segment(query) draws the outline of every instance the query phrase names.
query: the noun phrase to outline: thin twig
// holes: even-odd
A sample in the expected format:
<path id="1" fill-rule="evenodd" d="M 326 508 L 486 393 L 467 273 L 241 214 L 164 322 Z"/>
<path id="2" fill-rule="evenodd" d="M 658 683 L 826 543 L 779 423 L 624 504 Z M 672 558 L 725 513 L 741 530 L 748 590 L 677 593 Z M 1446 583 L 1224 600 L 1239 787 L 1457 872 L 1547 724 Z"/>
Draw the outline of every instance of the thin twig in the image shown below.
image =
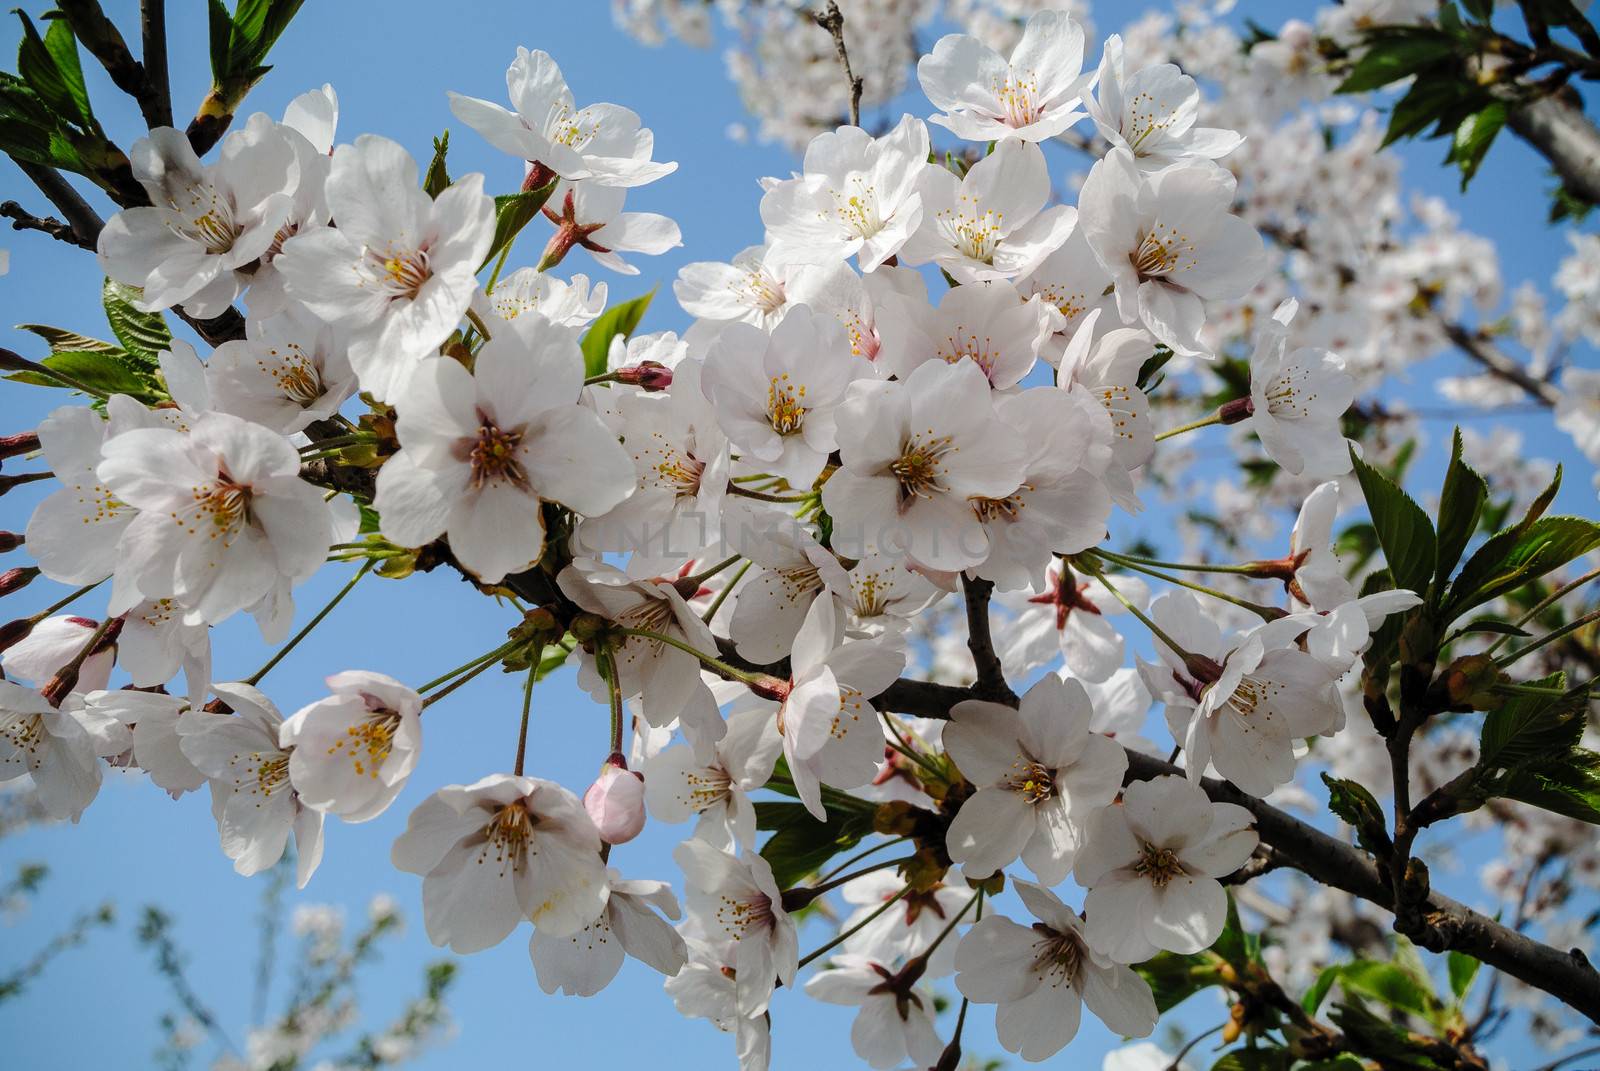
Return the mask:
<path id="1" fill-rule="evenodd" d="M 864 78 L 854 75 L 843 32 L 844 17 L 835 1 L 830 0 L 825 10 L 812 12 L 811 16 L 818 26 L 830 33 L 833 39 L 838 57 L 847 81 L 850 101 L 849 110 L 850 125 L 860 127 L 860 103 L 864 87 Z"/>
<path id="2" fill-rule="evenodd" d="M 94 245 L 78 235 L 71 225 L 54 217 L 37 217 L 28 212 L 17 202 L 8 200 L 0 204 L 0 218 L 12 220 L 12 229 L 20 231 L 32 230 L 43 233 L 59 241 L 65 242 L 86 249 L 93 250 Z"/>

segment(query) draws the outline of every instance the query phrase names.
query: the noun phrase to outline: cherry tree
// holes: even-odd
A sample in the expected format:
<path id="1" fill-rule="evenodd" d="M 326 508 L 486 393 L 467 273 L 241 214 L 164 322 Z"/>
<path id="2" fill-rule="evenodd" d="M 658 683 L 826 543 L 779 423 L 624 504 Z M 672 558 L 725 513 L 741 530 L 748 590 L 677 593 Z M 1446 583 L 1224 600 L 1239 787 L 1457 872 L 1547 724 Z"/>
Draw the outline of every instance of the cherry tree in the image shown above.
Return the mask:
<path id="1" fill-rule="evenodd" d="M 107 764 L 143 771 L 161 792 L 211 794 L 221 853 L 246 877 L 295 857 L 298 884 L 314 882 L 326 824 L 409 810 L 392 864 L 420 880 L 427 938 L 462 954 L 529 937 L 529 987 L 598 999 L 629 956 L 664 976 L 664 1001 L 728 1034 L 744 1071 L 768 1068 L 793 1008 L 809 998 L 855 1008 L 850 1043 L 870 1066 L 953 1069 L 969 1054 L 968 1019 L 990 1012 L 998 1045 L 1030 1062 L 1070 1049 L 1085 1010 L 1123 1039 L 1149 1038 L 1191 994 L 1220 993 L 1223 1021 L 1166 1053 L 1147 1041 L 1112 1054 L 1108 1067 L 1182 1067 L 1207 1044 L 1220 1068 L 1487 1068 L 1495 1031 L 1510 1022 L 1570 1063 L 1600 1029 L 1600 976 L 1588 962 L 1599 879 L 1600 759 L 1594 731 L 1599 521 L 1551 512 L 1563 481 L 1515 441 L 1458 428 L 1437 472 L 1416 471 L 1422 417 L 1393 386 L 1441 350 L 1466 371 L 1431 384 L 1464 417 L 1530 407 L 1599 465 L 1600 241 L 1575 229 L 1600 196 L 1600 136 L 1568 82 L 1600 77 L 1600 32 L 1567 0 L 1348 0 L 1274 28 L 1231 21 L 1227 3 L 1183 5 L 1098 37 L 1082 2 L 858 0 L 814 5 L 617 0 L 617 21 L 644 40 L 709 43 L 718 17 L 739 32 L 730 67 L 765 136 L 793 146 L 798 170 L 751 192 L 749 246 L 727 262 L 697 259 L 673 283 L 688 329 L 644 333 L 651 295 L 622 300 L 574 266 L 630 277 L 687 240 L 649 188 L 677 167 L 634 109 L 576 102 L 552 48 L 508 54 L 506 106 L 451 92 L 453 115 L 511 161 L 489 174 L 454 174 L 448 133 L 421 155 L 378 132 L 342 132 L 334 87 L 310 88 L 277 117 L 244 108 L 299 0 L 212 4 L 212 90 L 180 130 L 168 81 L 163 4 L 145 0 L 141 57 L 94 0 L 64 1 L 40 27 L 25 13 L 16 74 L 0 75 L 0 145 L 54 209 L 0 206 L 15 227 L 96 255 L 108 327 L 31 325 L 0 363 L 18 385 L 62 392 L 62 408 L 0 439 L 1 490 L 48 479 L 55 488 L 2 544 L 33 561 L 0 574 L 0 594 L 67 589 L 0 629 L 0 777 L 29 779 L 45 813 L 74 822 L 95 802 Z M 460 666 L 410 681 L 345 664 L 328 638 L 325 696 L 280 710 L 267 677 L 359 585 L 459 573 L 507 638 Z M 1438 135 L 1468 183 L 1506 129 L 1549 162 L 1572 249 L 1551 272 L 1560 310 L 1524 282 L 1502 314 L 1497 254 L 1439 199 L 1407 195 L 1389 142 Z M 454 730 L 432 707 L 494 668 L 521 676 L 522 710 L 505 712 L 505 759 L 461 784 L 412 784 L 424 742 Z M 532 694 L 567 663 L 606 718 L 590 786 L 540 777 Z M 210 637 L 246 612 L 271 653 L 247 679 L 214 679 Z M 137 106 L 143 129 L 108 132 L 85 85 L 84 51 Z M 1432 875 L 1465 830 L 1495 838 L 1481 887 Z M 643 836 L 677 842 L 678 874 L 641 873 L 626 845 Z M 349 577 L 327 606 L 298 613 L 295 592 L 325 567 Z M 1161 538 L 1129 538 L 1148 506 Z M 1066 197 L 1051 174 L 1078 168 Z"/>

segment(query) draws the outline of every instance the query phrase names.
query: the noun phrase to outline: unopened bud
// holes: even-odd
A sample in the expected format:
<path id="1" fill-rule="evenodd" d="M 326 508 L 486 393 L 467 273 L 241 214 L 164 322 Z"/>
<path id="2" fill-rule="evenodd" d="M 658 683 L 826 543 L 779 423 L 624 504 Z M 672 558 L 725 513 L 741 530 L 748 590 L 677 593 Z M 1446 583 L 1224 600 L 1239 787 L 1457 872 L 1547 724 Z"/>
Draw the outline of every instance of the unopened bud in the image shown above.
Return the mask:
<path id="1" fill-rule="evenodd" d="M 1506 680 L 1506 674 L 1498 668 L 1492 655 L 1480 653 L 1461 657 L 1452 662 L 1443 675 L 1444 688 L 1452 710 L 1491 709 L 1501 701 L 1493 692 L 1493 687 Z"/>
<path id="2" fill-rule="evenodd" d="M 32 452 L 40 448 L 40 442 L 36 432 L 30 431 L 0 437 L 0 459 L 8 458 Z"/>
<path id="3" fill-rule="evenodd" d="M 1189 654 L 1184 657 L 1185 669 L 1194 680 L 1207 685 L 1216 683 L 1222 675 L 1222 666 L 1215 661 L 1202 655 Z"/>
<path id="4" fill-rule="evenodd" d="M 0 596 L 8 595 L 20 590 L 25 587 L 41 574 L 37 567 L 15 567 L 0 574 Z"/>
<path id="5" fill-rule="evenodd" d="M 1254 412 L 1254 403 L 1252 397 L 1246 396 L 1241 398 L 1233 399 L 1219 407 L 1218 413 L 1221 424 L 1228 425 L 1239 423 L 1249 418 Z"/>
<path id="6" fill-rule="evenodd" d="M 750 682 L 748 686 L 753 693 L 762 698 L 779 702 L 785 701 L 792 690 L 792 683 L 785 679 L 763 674 Z"/>
<path id="7" fill-rule="evenodd" d="M 0 553 L 8 553 L 23 545 L 26 537 L 20 533 L 5 531 L 0 531 Z"/>
<path id="8" fill-rule="evenodd" d="M 673 370 L 655 361 L 647 360 L 638 364 L 617 369 L 615 373 L 617 382 L 638 387 L 647 392 L 654 392 L 668 390 L 673 382 Z"/>
<path id="9" fill-rule="evenodd" d="M 1243 1003 L 1234 1003 L 1229 1010 L 1229 1020 L 1224 1026 L 1221 1038 L 1223 1044 L 1230 1044 L 1238 1040 L 1242 1034 L 1246 1011 Z"/>
<path id="10" fill-rule="evenodd" d="M 953 1038 L 946 1046 L 934 1067 L 933 1071 L 954 1071 L 960 1064 L 962 1052 L 959 1040 Z"/>
<path id="11" fill-rule="evenodd" d="M 613 753 L 606 761 L 597 779 L 584 794 L 584 806 L 604 842 L 613 845 L 625 843 L 635 838 L 643 829 L 646 822 L 643 775 L 627 769 L 625 758 L 619 753 Z"/>
<path id="12" fill-rule="evenodd" d="M 8 349 L 0 348 L 0 371 L 13 372 L 33 372 L 48 375 L 48 369 L 38 363 L 28 359 Z"/>
<path id="13" fill-rule="evenodd" d="M 10 476 L 0 476 L 0 495 L 3 495 L 15 487 L 52 478 L 52 473 L 45 471 L 40 472 L 31 472 Z"/>
<path id="14" fill-rule="evenodd" d="M 21 618 L 10 622 L 0 627 L 0 652 L 7 650 L 30 634 L 36 622 L 33 618 Z"/>
<path id="15" fill-rule="evenodd" d="M 584 612 L 575 615 L 569 627 L 570 631 L 576 640 L 587 648 L 611 630 L 612 623 L 593 613 Z"/>

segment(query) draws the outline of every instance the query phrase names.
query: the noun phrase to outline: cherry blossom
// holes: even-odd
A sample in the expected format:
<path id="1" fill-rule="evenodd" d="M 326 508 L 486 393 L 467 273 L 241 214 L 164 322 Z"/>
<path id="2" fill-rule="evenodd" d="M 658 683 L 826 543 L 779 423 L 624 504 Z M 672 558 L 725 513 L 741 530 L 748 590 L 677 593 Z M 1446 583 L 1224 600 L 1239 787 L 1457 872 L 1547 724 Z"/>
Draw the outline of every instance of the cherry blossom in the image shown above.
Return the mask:
<path id="1" fill-rule="evenodd" d="M 1211 802 L 1199 787 L 1179 776 L 1166 775 L 1128 785 L 1119 806 L 1103 808 L 1091 819 L 1086 846 L 1077 856 L 1073 876 L 1086 890 L 1084 936 L 1092 950 L 1119 963 L 1140 963 L 1162 950 L 1185 954 L 1211 946 L 1223 929 L 1227 908 L 1227 896 L 1217 880 L 1244 865 L 1258 843 L 1251 814 L 1239 805 Z"/>
<path id="2" fill-rule="evenodd" d="M 1349 449 L 1340 422 L 1355 396 L 1355 383 L 1337 356 L 1325 350 L 1306 348 L 1289 350 L 1288 328 L 1297 308 L 1292 299 L 1276 310 L 1272 320 L 1262 325 L 1250 361 L 1252 415 L 1248 422 L 1270 457 L 1290 474 L 1324 478 L 1350 471 Z"/>
<path id="3" fill-rule="evenodd" d="M 995 390 L 1015 387 L 1033 366 L 1054 326 L 1049 307 L 1036 296 L 1022 301 L 1014 287 L 1003 279 L 987 283 L 956 287 L 946 292 L 936 309 L 929 310 L 925 296 L 891 299 L 876 317 L 881 344 L 876 360 L 888 371 L 903 378 L 925 361 L 942 360 L 952 364 L 965 359 L 979 365 Z"/>
<path id="4" fill-rule="evenodd" d="M 74 694 L 64 698 L 59 709 L 37 690 L 6 681 L 0 681 L 0 784 L 28 774 L 44 810 L 53 817 L 77 822 L 100 789 L 101 775 L 95 739 L 87 729 L 82 698 Z"/>
<path id="5" fill-rule="evenodd" d="M 1209 301 L 1240 297 L 1259 281 L 1267 266 L 1261 238 L 1249 224 L 1231 213 L 1237 184 L 1229 172 L 1210 164 L 1180 164 L 1152 176 L 1141 176 L 1130 152 L 1115 149 L 1095 164 L 1079 197 L 1079 223 L 1097 260 L 1112 278 L 1119 313 L 1124 324 L 1142 323 L 1156 338 L 1182 356 L 1208 356 L 1210 349 L 1200 336 Z"/>
<path id="6" fill-rule="evenodd" d="M 129 729 L 127 744 L 131 749 L 132 763 L 148 774 L 152 782 L 175 798 L 207 784 L 207 777 L 184 753 L 178 725 L 191 704 L 187 698 L 123 689 L 113 691 L 95 691 L 84 696 L 84 705 L 91 713 L 114 719 Z"/>
<path id="7" fill-rule="evenodd" d="M 908 1061 L 917 1066 L 930 1066 L 937 1063 L 944 1047 L 935 1029 L 933 993 L 925 987 L 905 984 L 903 989 L 895 985 L 896 972 L 889 966 L 859 954 L 847 953 L 833 957 L 828 966 L 808 979 L 804 987 L 806 994 L 824 1002 L 859 1007 L 850 1032 L 853 1050 L 872 1068 L 884 1069 L 897 1067 Z"/>
<path id="8" fill-rule="evenodd" d="M 1082 26 L 1065 11 L 1039 11 L 1030 16 L 1008 61 L 974 37 L 962 34 L 946 35 L 916 64 L 921 89 L 942 113 L 931 120 L 969 141 L 999 141 L 1010 138 L 1035 143 L 1056 137 L 1083 118 L 1082 96 L 1093 77 L 1082 73 L 1084 34 Z"/>
<path id="9" fill-rule="evenodd" d="M 1136 973 L 1091 945 L 1079 916 L 1043 886 L 1018 879 L 1014 887 L 1038 922 L 1026 927 L 1000 914 L 981 919 L 963 938 L 956 952 L 956 987 L 973 1002 L 997 1004 L 995 1027 L 1002 1046 L 1034 1063 L 1055 1055 L 1076 1035 L 1085 1004 L 1113 1033 L 1135 1037 L 1149 1036 L 1159 1016 L 1149 985 Z"/>
<path id="10" fill-rule="evenodd" d="M 291 831 L 295 839 L 297 886 L 303 889 L 320 864 L 323 851 L 323 814 L 304 805 L 291 781 L 289 770 L 291 752 L 278 744 L 283 718 L 275 705 L 257 689 L 247 684 L 213 684 L 213 690 L 234 712 L 229 714 L 191 708 L 180 715 L 176 729 L 182 754 L 209 780 L 222 849 L 239 874 L 249 876 L 272 866 L 282 857 Z"/>
<path id="11" fill-rule="evenodd" d="M 246 340 L 223 342 L 204 365 L 210 403 L 217 409 L 288 434 L 301 431 L 314 422 L 332 416 L 357 388 L 338 329 L 300 314 L 285 312 L 275 317 L 250 323 Z"/>
<path id="12" fill-rule="evenodd" d="M 313 314 L 348 331 L 348 359 L 364 390 L 383 400 L 394 400 L 421 360 L 433 354 L 455 328 L 469 304 L 476 286 L 475 274 L 489 250 L 494 224 L 494 203 L 483 193 L 482 175 L 465 175 L 434 199 L 420 189 L 417 162 L 395 141 L 365 133 L 352 144 L 336 148 L 327 182 L 327 202 L 337 226 L 303 231 L 287 241 L 275 263 L 290 297 Z"/>
<path id="13" fill-rule="evenodd" d="M 505 79 L 515 113 L 489 102 L 451 92 L 451 110 L 496 148 L 569 180 L 585 179 L 604 186 L 633 187 L 655 181 L 675 171 L 677 164 L 652 161 L 653 135 L 631 110 L 612 104 L 597 104 L 578 109 L 559 67 L 547 52 L 520 47 Z"/>
<path id="14" fill-rule="evenodd" d="M 531 920 L 539 931 L 556 938 L 573 935 L 600 917 L 608 900 L 608 880 L 599 856 L 599 836 L 577 797 L 557 784 L 536 778 L 493 773 L 470 785 L 449 785 L 435 792 L 411 813 L 405 832 L 393 843 L 392 860 L 397 869 L 423 876 L 424 919 L 430 940 L 462 955 L 499 944 L 523 919 Z"/>
<path id="15" fill-rule="evenodd" d="M 535 562 L 543 551 L 542 501 L 554 499 L 586 515 L 602 515 L 627 497 L 633 486 L 626 455 L 600 419 L 577 403 L 583 376 L 582 358 L 573 335 L 530 312 L 507 323 L 482 347 L 471 373 L 453 359 L 434 360 L 419 368 L 403 395 L 397 429 L 402 449 L 380 470 L 375 504 L 386 536 L 405 546 L 420 546 L 447 534 L 456 557 L 483 580 L 494 582 Z"/>
<path id="16" fill-rule="evenodd" d="M 944 747 L 978 791 L 964 803 L 947 833 L 946 846 L 952 860 L 961 864 L 968 877 L 984 878 L 1009 864 L 1019 856 L 1040 881 L 1053 886 L 1065 879 L 1084 840 L 1084 829 L 1092 814 L 1115 799 L 1127 764 L 1120 746 L 1088 729 L 1094 712 L 1080 683 L 1046 674 L 1024 694 L 1018 709 L 980 700 L 968 700 L 955 705 L 943 736 Z"/>
<path id="17" fill-rule="evenodd" d="M 752 852 L 737 856 L 693 839 L 681 843 L 673 853 L 686 881 L 689 935 L 727 950 L 727 960 L 733 971 L 734 1007 L 739 1018 L 759 1016 L 766 1010 L 776 981 L 792 987 L 797 969 L 798 953 L 796 925 L 784 908 L 768 862 Z"/>
<path id="18" fill-rule="evenodd" d="M 755 848 L 756 816 L 749 794 L 766 783 L 782 750 L 782 738 L 768 709 L 750 709 L 728 716 L 725 735 L 714 744 L 714 759 L 703 764 L 690 746 L 670 746 L 644 762 L 645 799 L 651 815 L 662 822 L 680 823 L 696 817 L 693 836 L 723 851 Z"/>
<path id="19" fill-rule="evenodd" d="M 921 225 L 905 244 L 902 255 L 908 265 L 934 264 L 962 283 L 996 279 L 1011 279 L 1029 274 L 1068 239 L 1077 218 L 1077 209 L 1064 205 L 1045 206 L 1050 194 L 1050 181 L 1043 153 L 1035 143 L 1013 140 L 1002 141 L 991 154 L 978 161 L 962 178 L 940 167 L 924 170 L 919 186 L 923 213 Z"/>
<path id="20" fill-rule="evenodd" d="M 670 978 L 679 973 L 688 958 L 684 939 L 661 916 L 676 921 L 682 912 L 667 882 L 622 878 L 618 870 L 608 869 L 606 906 L 598 918 L 571 935 L 556 935 L 538 928 L 530 939 L 529 952 L 542 990 L 547 993 L 561 992 L 578 996 L 592 996 L 606 987 L 630 955 Z"/>
<path id="21" fill-rule="evenodd" d="M 854 126 L 817 136 L 806 149 L 801 176 L 777 183 L 762 198 L 760 209 L 774 255 L 790 261 L 828 265 L 855 256 L 862 272 L 871 272 L 900 251 L 924 220 L 924 204 L 918 188 L 928 160 L 929 139 L 925 124 L 907 114 L 889 133 L 877 138 Z"/>
<path id="22" fill-rule="evenodd" d="M 289 775 L 305 806 L 354 822 L 367 821 L 383 813 L 403 789 L 420 753 L 422 701 L 415 691 L 385 675 L 368 671 L 348 671 L 328 677 L 326 683 L 332 695 L 306 706 L 285 721 L 279 733 L 279 744 L 290 752 Z"/>
<path id="23" fill-rule="evenodd" d="M 1106 39 L 1093 97 L 1084 100 L 1099 132 L 1113 147 L 1131 152 L 1141 170 L 1156 171 L 1177 162 L 1191 160 L 1217 160 L 1227 155 L 1241 143 L 1242 135 L 1230 130 L 1195 126 L 1201 96 L 1196 82 L 1173 63 L 1154 64 L 1126 75 L 1123 40 L 1118 34 Z"/>

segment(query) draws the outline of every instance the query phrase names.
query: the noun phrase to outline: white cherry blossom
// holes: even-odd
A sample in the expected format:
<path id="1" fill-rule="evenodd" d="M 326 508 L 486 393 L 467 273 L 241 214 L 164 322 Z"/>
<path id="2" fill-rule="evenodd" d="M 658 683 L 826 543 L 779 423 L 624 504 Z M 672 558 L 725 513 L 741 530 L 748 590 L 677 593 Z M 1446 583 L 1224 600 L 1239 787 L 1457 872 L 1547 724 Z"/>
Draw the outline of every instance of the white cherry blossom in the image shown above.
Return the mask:
<path id="1" fill-rule="evenodd" d="M 968 141 L 997 141 L 1010 138 L 1037 143 L 1057 137 L 1084 117 L 1082 97 L 1093 78 L 1083 73 L 1084 37 L 1083 27 L 1065 11 L 1039 11 L 1030 16 L 1008 60 L 974 37 L 956 33 L 941 38 L 916 66 L 922 90 L 942 113 L 931 120 Z"/>
<path id="2" fill-rule="evenodd" d="M 332 695 L 308 705 L 285 721 L 279 735 L 280 745 L 290 751 L 290 778 L 305 805 L 352 822 L 367 821 L 383 813 L 403 788 L 420 754 L 422 701 L 416 692 L 386 675 L 355 670 L 334 674 L 325 681 Z"/>
<path id="3" fill-rule="evenodd" d="M 902 989 L 890 984 L 897 974 L 892 967 L 858 953 L 844 953 L 831 958 L 827 966 L 808 979 L 804 987 L 806 994 L 826 1003 L 859 1007 L 850 1032 L 853 1049 L 871 1068 L 884 1069 L 899 1067 L 907 1061 L 924 1068 L 937 1063 L 944 1047 L 935 1028 L 933 992 L 924 986 L 905 985 Z"/>
<path id="4" fill-rule="evenodd" d="M 910 265 L 933 263 L 962 283 L 996 279 L 1013 279 L 1034 272 L 1049 255 L 1067 241 L 1079 213 L 1068 205 L 1046 205 L 1050 195 L 1050 180 L 1044 154 L 1036 144 L 1013 139 L 1001 142 L 993 153 L 976 162 L 962 178 L 945 168 L 929 167 L 923 173 L 919 187 L 923 211 L 921 225 L 904 246 L 902 257 Z"/>
<path id="5" fill-rule="evenodd" d="M 985 878 L 1019 857 L 1046 886 L 1064 881 L 1082 844 L 1090 817 L 1117 797 L 1127 761 L 1119 745 L 1089 730 L 1094 711 L 1080 683 L 1046 674 L 1023 695 L 1018 709 L 977 699 L 955 704 L 942 738 L 951 758 L 978 790 L 963 803 L 947 833 L 946 846 L 952 860 L 960 864 L 969 878 Z"/>
<path id="6" fill-rule="evenodd" d="M 608 884 L 597 831 L 574 794 L 553 782 L 512 774 L 491 774 L 470 785 L 446 785 L 422 802 L 411 814 L 405 832 L 395 841 L 390 858 L 398 869 L 423 876 L 424 921 L 430 941 L 463 955 L 499 944 L 523 920 L 531 920 L 537 929 L 553 937 L 571 936 L 599 918 L 607 904 Z"/>
<path id="7" fill-rule="evenodd" d="M 1250 362 L 1250 425 L 1269 456 L 1290 474 L 1321 478 L 1350 471 L 1349 449 L 1340 421 L 1356 396 L 1355 382 L 1338 356 L 1326 350 L 1310 348 L 1289 349 L 1288 329 L 1298 305 L 1291 299 L 1279 307 L 1272 319 L 1261 326 Z"/>
<path id="8" fill-rule="evenodd" d="M 792 987 L 798 967 L 798 941 L 795 923 L 785 910 L 768 862 L 753 852 L 736 856 L 693 838 L 678 845 L 673 856 L 685 875 L 688 922 L 686 935 L 721 949 L 734 973 L 734 1008 L 741 1019 L 759 1016 L 767 1009 L 776 981 Z"/>
<path id="9" fill-rule="evenodd" d="M 1046 1060 L 1067 1045 L 1078 1031 L 1084 1005 L 1115 1035 L 1143 1037 L 1152 1033 L 1159 1015 L 1149 985 L 1131 969 L 1111 959 L 1090 944 L 1078 916 L 1045 887 L 1017 879 L 1015 890 L 1037 922 L 1026 927 L 1003 915 L 988 915 L 963 937 L 956 954 L 956 988 L 972 1002 L 997 1004 L 995 1027 L 1001 1046 L 1031 1062 Z"/>
<path id="10" fill-rule="evenodd" d="M 1054 327 L 1050 307 L 1037 297 L 1021 299 L 1013 286 L 1002 279 L 990 282 L 956 287 L 947 291 L 936 308 L 930 309 L 924 297 L 890 299 L 878 313 L 876 321 L 882 344 L 876 359 L 887 371 L 903 378 L 925 361 L 942 360 L 952 364 L 966 359 L 979 366 L 997 391 L 1016 386 L 1033 366 Z"/>
<path id="11" fill-rule="evenodd" d="M 1086 889 L 1084 934 L 1091 949 L 1120 963 L 1139 963 L 1163 950 L 1185 955 L 1209 947 L 1222 932 L 1227 912 L 1227 896 L 1217 879 L 1236 871 L 1250 857 L 1258 842 L 1251 814 L 1240 805 L 1211 802 L 1199 786 L 1175 774 L 1129 784 L 1120 805 L 1102 809 L 1092 818 L 1086 844 L 1075 862 L 1074 878 Z"/>
<path id="12" fill-rule="evenodd" d="M 644 762 L 645 798 L 651 815 L 662 822 L 679 823 L 696 818 L 693 836 L 723 851 L 755 849 L 756 815 L 749 794 L 769 780 L 777 757 L 782 751 L 782 739 L 769 710 L 751 709 L 730 715 L 725 735 L 714 744 L 714 759 L 701 763 L 692 748 L 683 745 L 668 747 Z"/>
<path id="13" fill-rule="evenodd" d="M 223 853 L 234 862 L 235 872 L 248 877 L 272 866 L 282 857 L 291 831 L 295 836 L 297 885 L 303 889 L 321 862 L 323 847 L 323 814 L 303 805 L 289 775 L 290 752 L 278 744 L 282 717 L 276 706 L 256 688 L 241 683 L 213 685 L 213 690 L 234 712 L 229 714 L 191 708 L 180 715 L 176 729 L 182 754 L 209 780 Z"/>
<path id="14" fill-rule="evenodd" d="M 421 365 L 402 396 L 396 428 L 402 449 L 380 469 L 375 500 L 385 536 L 404 546 L 421 546 L 447 534 L 456 559 L 488 583 L 535 563 L 544 547 L 541 501 L 558 501 L 584 515 L 602 515 L 627 497 L 634 487 L 626 454 L 595 413 L 577 404 L 583 381 L 582 356 L 571 333 L 530 312 L 507 323 L 479 350 L 472 373 L 450 358 Z"/>
<path id="15" fill-rule="evenodd" d="M 120 688 L 114 691 L 96 691 L 84 696 L 85 707 L 94 714 L 114 719 L 129 729 L 128 739 L 133 764 L 145 771 L 156 785 L 175 798 L 207 784 L 207 777 L 183 752 L 179 724 L 191 704 L 187 698 Z"/>
<path id="16" fill-rule="evenodd" d="M 287 434 L 303 430 L 311 423 L 331 417 L 356 390 L 355 376 L 346 357 L 344 342 L 337 328 L 298 313 L 285 312 L 274 317 L 249 323 L 246 339 L 223 342 L 204 364 L 210 402 L 215 408 Z"/>
<path id="17" fill-rule="evenodd" d="M 86 726 L 82 697 L 75 694 L 64 697 L 58 709 L 36 689 L 27 688 L 10 681 L 0 681 L 0 784 L 28 774 L 44 811 L 52 817 L 76 822 L 98 793 L 102 777 L 96 741 Z"/>
<path id="18" fill-rule="evenodd" d="M 599 917 L 574 934 L 559 936 L 538 928 L 530 939 L 529 951 L 541 989 L 546 993 L 560 992 L 578 996 L 593 996 L 608 985 L 629 955 L 670 978 L 679 973 L 688 958 L 684 939 L 660 915 L 676 921 L 682 913 L 668 883 L 653 880 L 623 879 L 616 869 L 608 869 L 606 906 Z"/>
<path id="19" fill-rule="evenodd" d="M 1195 126 L 1201 95 L 1195 80 L 1172 63 L 1153 64 L 1126 75 L 1123 40 L 1118 34 L 1106 39 L 1093 97 L 1084 101 L 1100 133 L 1114 147 L 1131 151 L 1140 169 L 1151 171 L 1185 160 L 1219 160 L 1239 145 L 1243 137 L 1235 131 Z"/>

